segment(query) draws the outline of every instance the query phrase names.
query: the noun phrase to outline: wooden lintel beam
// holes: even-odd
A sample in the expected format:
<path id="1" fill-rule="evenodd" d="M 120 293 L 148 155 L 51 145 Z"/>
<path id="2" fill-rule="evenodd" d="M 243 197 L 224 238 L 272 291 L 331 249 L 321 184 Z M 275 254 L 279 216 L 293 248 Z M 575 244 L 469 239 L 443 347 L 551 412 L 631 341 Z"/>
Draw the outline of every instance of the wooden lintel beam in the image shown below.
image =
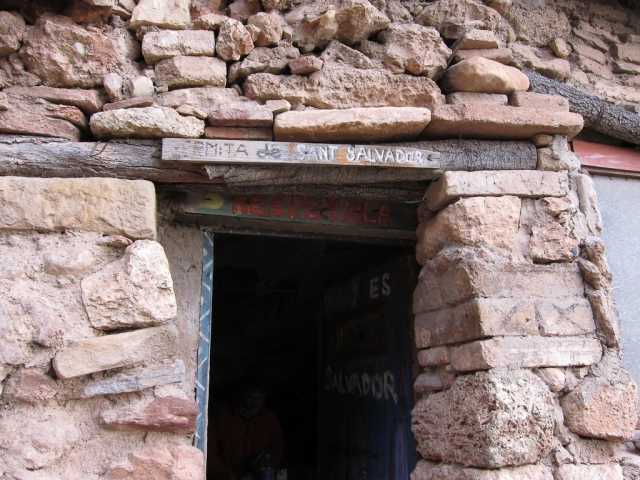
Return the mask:
<path id="1" fill-rule="evenodd" d="M 454 140 L 395 144 L 440 152 L 441 170 L 367 167 L 273 165 L 265 166 L 243 165 L 205 165 L 161 161 L 161 142 L 157 140 L 114 140 L 107 142 L 71 142 L 53 138 L 0 135 L 0 176 L 51 177 L 106 177 L 128 179 L 144 179 L 159 183 L 238 185 L 243 187 L 314 185 L 349 185 L 356 186 L 428 181 L 441 174 L 443 170 L 511 170 L 534 169 L 537 161 L 536 149 L 531 142 L 512 142 L 465 140 Z"/>

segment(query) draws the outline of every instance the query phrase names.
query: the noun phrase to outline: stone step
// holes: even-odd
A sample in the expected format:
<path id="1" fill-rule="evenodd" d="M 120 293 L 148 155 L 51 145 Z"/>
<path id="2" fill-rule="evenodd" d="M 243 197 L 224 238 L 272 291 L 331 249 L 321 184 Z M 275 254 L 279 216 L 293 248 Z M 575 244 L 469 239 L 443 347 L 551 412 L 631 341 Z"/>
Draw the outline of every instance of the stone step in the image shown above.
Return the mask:
<path id="1" fill-rule="evenodd" d="M 460 138 L 518 140 L 529 139 L 537 134 L 565 134 L 571 139 L 582 130 L 584 122 L 582 116 L 575 113 L 496 105 L 437 105 L 433 108 L 431 121 L 421 136 L 422 139 L 451 139 Z"/>

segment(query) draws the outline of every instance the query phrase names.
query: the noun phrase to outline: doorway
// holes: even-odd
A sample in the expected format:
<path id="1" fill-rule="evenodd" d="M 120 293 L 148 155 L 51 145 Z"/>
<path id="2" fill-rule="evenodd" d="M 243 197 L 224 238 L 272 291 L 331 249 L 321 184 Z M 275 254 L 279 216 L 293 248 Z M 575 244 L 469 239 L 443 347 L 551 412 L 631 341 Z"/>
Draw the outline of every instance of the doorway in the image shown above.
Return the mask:
<path id="1" fill-rule="evenodd" d="M 413 246 L 406 243 L 381 244 L 290 237 L 216 233 L 214 242 L 209 380 L 209 419 L 213 419 L 218 408 L 232 400 L 243 380 L 259 372 L 269 379 L 270 386 L 265 405 L 275 412 L 282 428 L 285 445 L 281 468 L 286 468 L 288 480 L 312 480 L 330 478 L 338 480 L 392 478 L 387 474 L 399 468 L 408 473 L 413 469 L 413 448 L 410 429 L 411 389 L 414 374 L 411 350 L 410 300 L 417 275 Z M 358 433 L 367 431 L 370 438 L 358 439 Z"/>

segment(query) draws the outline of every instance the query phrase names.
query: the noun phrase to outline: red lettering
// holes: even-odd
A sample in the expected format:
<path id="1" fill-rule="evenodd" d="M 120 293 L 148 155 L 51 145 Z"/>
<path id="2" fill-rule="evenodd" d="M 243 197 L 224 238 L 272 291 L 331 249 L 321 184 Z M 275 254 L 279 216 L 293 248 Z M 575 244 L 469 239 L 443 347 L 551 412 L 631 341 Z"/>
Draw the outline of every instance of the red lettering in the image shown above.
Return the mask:
<path id="1" fill-rule="evenodd" d="M 246 200 L 247 200 L 246 196 L 244 195 L 236 195 L 233 202 L 232 207 L 232 214 L 236 215 L 237 213 L 238 215 L 238 208 L 240 208 L 240 210 L 241 214 L 245 214 L 246 215 L 248 213 Z"/>
<path id="2" fill-rule="evenodd" d="M 319 208 L 320 199 L 316 197 L 307 197 L 305 204 L 305 219 L 310 220 L 319 220 L 321 219 L 320 215 Z"/>
<path id="3" fill-rule="evenodd" d="M 340 199 L 327 199 L 327 203 L 329 204 L 330 208 L 329 222 L 333 222 L 335 220 L 336 206 L 340 203 Z"/>
<path id="4" fill-rule="evenodd" d="M 376 220 L 376 224 L 377 226 L 381 225 L 382 219 L 385 218 L 388 226 L 391 226 L 392 224 L 391 214 L 389 208 L 387 204 L 383 202 L 384 203 L 381 203 L 379 208 Z"/>
<path id="5" fill-rule="evenodd" d="M 299 208 L 303 207 L 305 202 L 303 197 L 297 196 L 292 196 L 290 202 L 288 214 L 289 214 L 289 218 L 294 218 L 295 208 Z"/>
<path id="6" fill-rule="evenodd" d="M 367 219 L 366 204 L 366 202 L 362 202 L 361 215 L 362 219 L 361 217 L 362 224 L 367 225 L 375 225 L 376 221 L 377 220 L 371 219 Z"/>
<path id="7" fill-rule="evenodd" d="M 346 223 L 348 219 L 352 217 L 355 221 L 356 224 L 360 224 L 360 215 L 359 215 L 353 202 L 348 202 L 348 204 L 345 211 L 342 219 L 342 223 Z"/>
<path id="8" fill-rule="evenodd" d="M 265 215 L 264 204 L 264 195 L 251 195 L 250 198 L 249 212 L 253 215 Z"/>
<path id="9" fill-rule="evenodd" d="M 271 198 L 270 203 L 271 208 L 269 212 L 270 215 L 276 217 L 282 215 L 284 208 L 282 204 L 284 197 L 283 195 L 276 195 Z"/>

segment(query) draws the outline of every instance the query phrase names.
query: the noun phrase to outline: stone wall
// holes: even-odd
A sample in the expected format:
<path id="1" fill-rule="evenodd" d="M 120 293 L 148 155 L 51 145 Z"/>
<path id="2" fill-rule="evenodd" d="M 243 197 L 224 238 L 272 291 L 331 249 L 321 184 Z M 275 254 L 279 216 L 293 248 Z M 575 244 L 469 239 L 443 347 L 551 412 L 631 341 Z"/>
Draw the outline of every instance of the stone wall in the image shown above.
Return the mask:
<path id="1" fill-rule="evenodd" d="M 73 140 L 123 138 L 198 137 L 232 139 L 304 139 L 306 129 L 315 131 L 333 124 L 333 141 L 371 140 L 361 132 L 339 132 L 347 121 L 370 122 L 371 113 L 345 110 L 350 108 L 415 107 L 432 109 L 430 127 L 424 112 L 397 112 L 375 140 L 428 138 L 502 138 L 499 127 L 517 125 L 530 116 L 534 124 L 547 126 L 547 132 L 574 135 L 581 127 L 569 114 L 551 118 L 511 109 L 516 106 L 534 109 L 539 106 L 514 99 L 454 95 L 458 92 L 514 93 L 530 86 L 516 69 L 530 69 L 636 112 L 640 109 L 640 16 L 630 8 L 573 0 L 553 1 L 469 0 L 407 1 L 391 0 L 326 2 L 306 2 L 297 0 L 238 0 L 229 3 L 215 0 L 81 0 L 50 2 L 36 1 L 7 3 L 15 8 L 0 12 L 0 132 L 52 136 Z M 490 73 L 482 86 L 470 80 L 469 73 Z M 339 109 L 343 112 L 321 115 L 316 109 Z M 451 127 L 451 121 L 465 126 L 461 131 Z M 488 122 L 493 125 L 480 130 L 477 123 Z"/>
<path id="2" fill-rule="evenodd" d="M 415 480 L 448 478 L 611 479 L 630 478 L 640 466 L 631 456 L 618 463 L 618 445 L 635 435 L 636 385 L 621 364 L 619 320 L 612 295 L 593 183 L 566 144 L 585 124 L 565 98 L 527 92 L 531 83 L 521 69 L 530 69 L 638 113 L 640 102 L 640 19 L 630 0 L 620 5 L 571 0 L 442 0 L 433 2 L 388 0 L 323 2 L 295 0 L 122 0 L 8 1 L 0 16 L 0 133 L 56 137 L 67 141 L 165 137 L 345 142 L 376 142 L 464 138 L 531 141 L 539 148 L 537 171 L 446 172 L 430 186 L 422 209 L 417 256 L 423 267 L 415 296 L 416 338 L 422 372 L 414 387 L 422 396 L 412 415 L 421 461 L 413 475 Z M 35 179 L 0 178 L 0 453 L 0 476 L 20 479 L 151 478 L 202 479 L 203 455 L 190 445 L 197 407 L 193 399 L 196 363 L 199 275 L 202 238 L 197 229 L 156 223 L 154 187 L 149 182 L 106 179 Z"/>
<path id="3" fill-rule="evenodd" d="M 429 186 L 418 234 L 417 259 L 423 267 L 414 297 L 415 333 L 419 363 L 424 370 L 413 387 L 422 396 L 413 410 L 413 428 L 423 460 L 412 475 L 412 480 L 441 479 L 533 479 L 624 478 L 617 454 L 621 443 L 635 437 L 637 386 L 621 363 L 620 324 L 610 286 L 611 274 L 604 255 L 601 220 L 592 179 L 578 170 L 575 156 L 566 150 L 565 139 L 558 137 L 540 143 L 537 171 L 447 172 Z M 637 462 L 628 456 L 628 479 Z M 565 166 L 557 169 L 560 156 Z"/>
<path id="4" fill-rule="evenodd" d="M 150 182 L 107 179 L 48 179 L 1 177 L 0 190 L 0 376 L 0 478 L 12 479 L 175 478 L 201 480 L 204 473 L 203 454 L 190 444 L 198 411 L 194 396 L 202 238 L 189 229 L 163 226 L 158 234 L 169 255 L 157 241 L 155 189 Z"/>

